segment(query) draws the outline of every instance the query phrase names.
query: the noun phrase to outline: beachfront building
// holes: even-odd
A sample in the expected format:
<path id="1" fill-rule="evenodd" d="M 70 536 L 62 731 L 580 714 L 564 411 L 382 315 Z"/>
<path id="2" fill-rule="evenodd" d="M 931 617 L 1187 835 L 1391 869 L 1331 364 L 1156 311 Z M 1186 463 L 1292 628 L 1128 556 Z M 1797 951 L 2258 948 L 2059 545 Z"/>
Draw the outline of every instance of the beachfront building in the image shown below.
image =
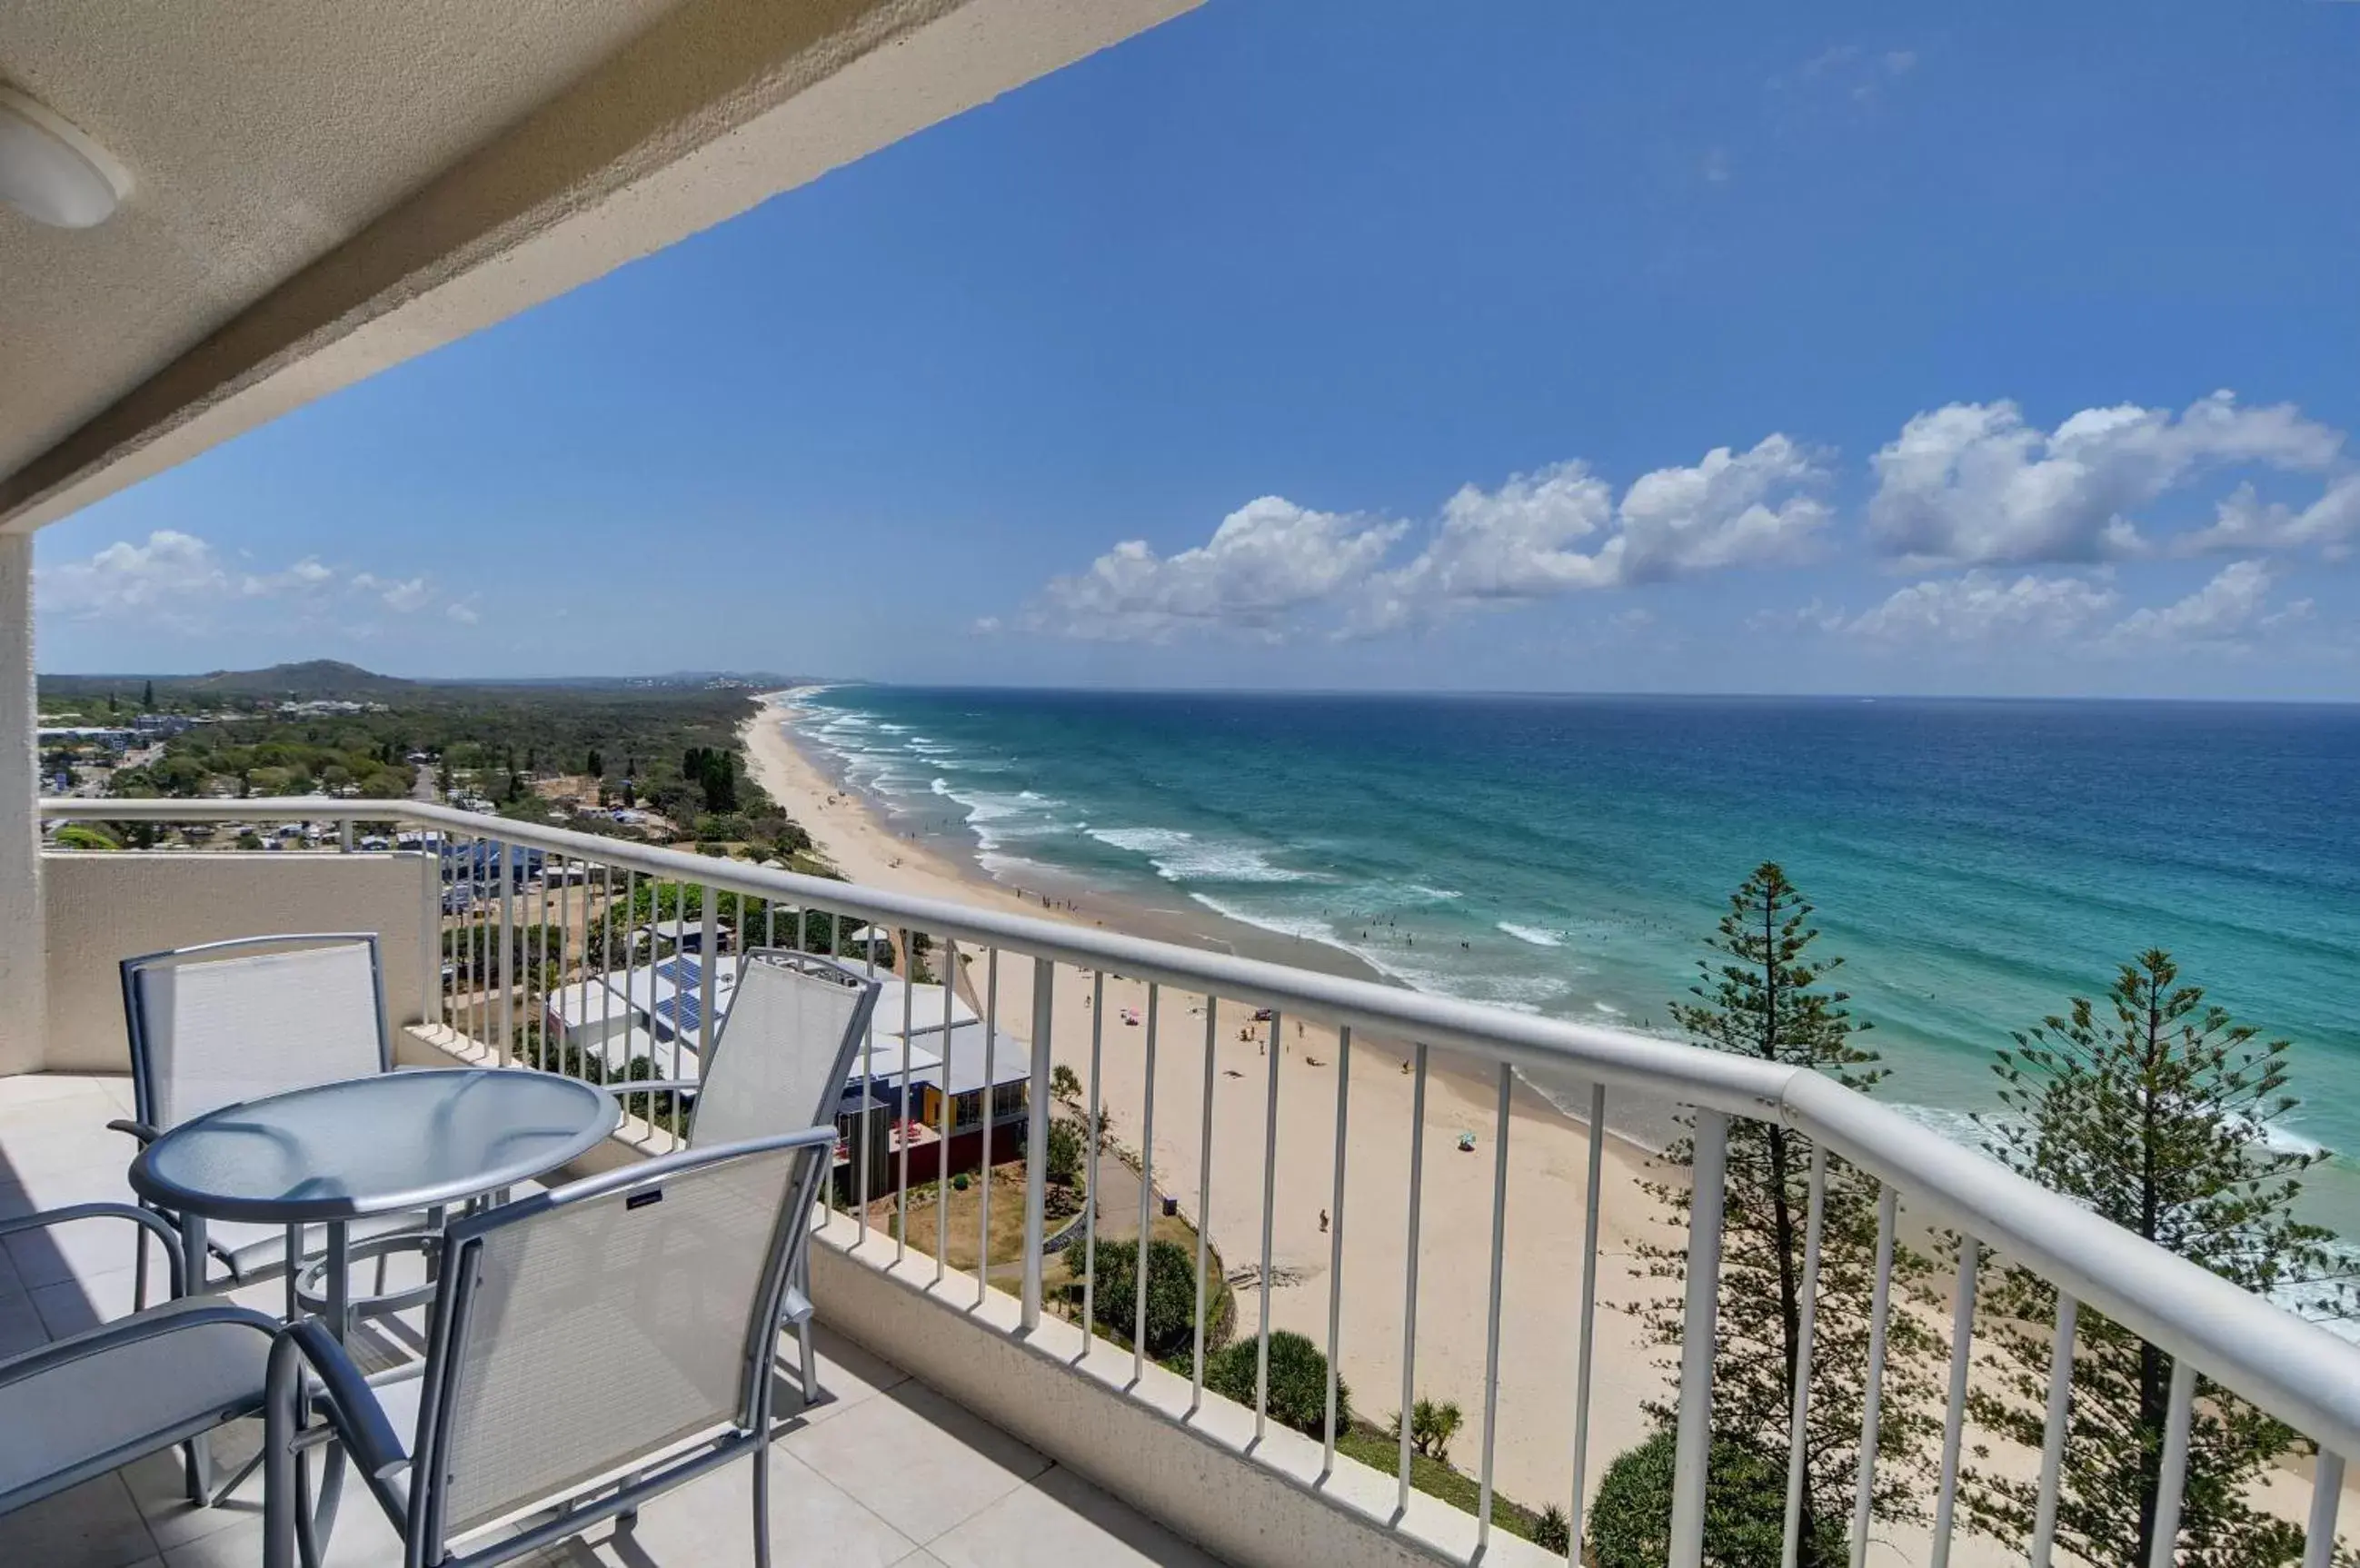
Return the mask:
<path id="1" fill-rule="evenodd" d="M 844 0 L 827 5 L 521 1 L 482 6 L 20 6 L 0 27 L 0 79 L 42 95 L 39 116 L 6 112 L 10 208 L 0 212 L 0 334 L 9 379 L 0 405 L 0 1181 L 10 1212 L 124 1198 L 130 1095 L 118 962 L 126 955 L 277 931 L 367 931 L 378 939 L 384 1018 L 402 1066 L 514 1069 L 523 996 L 445 974 L 441 884 L 517 916 L 524 866 L 556 854 L 692 892 L 734 893 L 993 952 L 1032 996 L 998 1022 L 1024 1035 L 1026 1150 L 1008 1259 L 965 1268 L 863 1214 L 830 1213 L 808 1247 L 823 1361 L 816 1404 L 790 1389 L 762 1474 L 780 1502 L 780 1561 L 1531 1568 L 1580 1558 L 1494 1524 L 1552 1506 L 1580 1519 L 1610 1459 L 1672 1410 L 1663 1563 L 1698 1568 L 1713 1487 L 1724 1159 L 1732 1125 L 1782 1125 L 1876 1182 L 1885 1236 L 1957 1231 L 2052 1288 L 2055 1356 L 2044 1446 L 1967 1435 L 2039 1489 L 2041 1523 L 1979 1561 L 2049 1561 L 2060 1463 L 2074 1425 L 2077 1304 L 2158 1346 L 2176 1437 L 2158 1447 L 2156 1519 L 2177 1518 L 2191 1401 L 2233 1389 L 2305 1440 L 2268 1478 L 2267 1506 L 2332 1562 L 2347 1457 L 2360 1454 L 2360 1350 L 1815 1073 L 1699 1051 L 1613 1028 L 1545 1018 L 854 882 L 833 882 L 410 801 L 38 800 L 32 626 L 35 531 L 312 399 L 510 316 L 1186 9 L 1188 0 Z M 1178 1203 L 1218 1243 L 1238 1338 L 1250 1353 L 1291 1330 L 1347 1375 L 1360 1426 L 1313 1381 L 1277 1407 L 1271 1375 L 1215 1383 L 1185 1356 L 1158 1361 L 1058 1293 L 1092 1253 L 1048 1194 L 1051 1059 L 1114 1105 L 1142 1221 L 1158 1197 Z M 190 1507 L 172 1455 L 157 1454 L 0 1517 L 0 1562 L 56 1567 L 262 1561 L 253 1479 L 223 1509 Z M 15 1235 L 0 1249 L 0 1356 L 126 1317 L 136 1302 L 130 1246 Z M 50 855 L 42 821 L 385 822 L 439 835 L 433 852 Z M 628 1536 L 602 1522 L 551 1555 L 700 1566 L 748 1563 L 743 1470 L 649 1501 Z M 1195 1031 L 1172 1001 L 1161 1040 L 1079 1006 L 1108 977 L 1216 999 L 1222 1029 L 1261 1009 L 1354 1040 L 1317 1053 Z M 1639 1203 L 1635 1160 L 1598 1129 L 1625 1096 L 1684 1107 L 1696 1148 L 1691 1201 L 1675 1227 Z M 1929 1323 L 1960 1370 L 1931 1399 L 1952 1460 L 1921 1485 L 1947 1522 L 1971 1360 L 1999 1326 L 1978 1311 L 1975 1249 Z M 1668 1368 L 1613 1308 L 1639 1227 L 1679 1255 L 1686 1331 Z M 580 1359 L 581 1396 L 548 1416 L 552 1453 L 565 1451 L 694 1318 L 652 1312 L 629 1358 Z M 997 1138 L 1003 1081 L 965 1073 L 956 1006 L 940 1053 L 923 1040 L 922 987 L 898 1046 L 913 1083 L 932 1052 L 949 1116 L 967 1092 Z M 595 1040 L 694 1077 L 697 1029 L 626 981 L 623 1030 Z M 1439 1463 L 1383 1432 L 1387 1414 L 1429 1396 L 1465 1407 L 1450 1487 L 1426 1491 Z M 1589 1086 L 1587 1131 L 1518 1113 L 1514 1067 Z M 858 1194 L 919 1213 L 942 1187 L 903 1178 L 892 1139 L 871 1138 Z M 350 1487 L 333 1560 L 364 1568 L 403 1560 Z M 1862 1487 L 1876 1483 L 1877 1364 L 1840 1369 L 1869 1414 Z M 664 1131 L 628 1123 L 592 1158 L 617 1165 L 668 1151 Z M 923 1106 L 880 1098 L 880 1072 L 847 1104 L 862 1127 Z M 1934 1543 L 1878 1537 L 1855 1561 L 1931 1561 Z M 694 973 L 698 1023 L 714 1017 L 719 965 Z M 321 517 L 323 555 L 374 520 Z M 284 1310 L 281 1280 L 235 1289 L 257 1311 Z M 57 121 L 104 137 L 99 159 L 44 125 Z M 690 1301 L 695 1279 L 662 1279 L 650 1291 Z"/>

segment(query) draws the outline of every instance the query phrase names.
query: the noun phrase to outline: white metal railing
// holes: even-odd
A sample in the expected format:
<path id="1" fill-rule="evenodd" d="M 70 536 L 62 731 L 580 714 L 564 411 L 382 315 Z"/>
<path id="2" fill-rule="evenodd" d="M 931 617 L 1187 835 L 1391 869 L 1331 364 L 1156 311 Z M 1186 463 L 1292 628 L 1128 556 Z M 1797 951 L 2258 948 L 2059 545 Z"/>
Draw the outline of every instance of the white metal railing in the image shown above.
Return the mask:
<path id="1" fill-rule="evenodd" d="M 1695 1150 L 1678 1382 L 1671 1563 L 1692 1568 L 1701 1560 L 1727 1135 L 1732 1117 L 1786 1124 L 1811 1139 L 1813 1159 L 1786 1561 L 1793 1563 L 1816 1260 L 1830 1155 L 1859 1167 L 1883 1184 L 1858 1481 L 1861 1509 L 1871 1501 L 1896 1231 L 1902 1202 L 1919 1223 L 1952 1228 L 1961 1240 L 1930 1561 L 1947 1562 L 1953 1526 L 1979 1260 L 1996 1253 L 2054 1284 L 2059 1301 L 2034 1538 L 2024 1548 L 2036 1565 L 2049 1559 L 2070 1402 L 2074 1318 L 2086 1303 L 2173 1357 L 2154 1564 L 2172 1561 L 2196 1376 L 2240 1394 L 2320 1445 L 2305 1563 L 2326 1565 L 2333 1552 L 2344 1457 L 2360 1452 L 2360 1349 L 1819 1074 L 1592 1026 L 1548 1019 L 1232 955 L 410 801 L 294 799 L 224 800 L 49 800 L 44 817 L 74 820 L 399 822 L 438 834 L 446 887 L 491 884 L 500 891 L 454 909 L 427 883 L 419 996 L 423 1016 L 512 1060 L 550 1060 L 545 1015 L 518 1023 L 517 923 L 557 929 L 555 956 L 541 952 L 542 991 L 612 964 L 612 911 L 637 924 L 644 884 L 650 920 L 686 920 L 692 900 L 702 953 L 716 953 L 719 896 L 736 896 L 738 938 L 777 946 L 783 917 L 793 945 L 842 950 L 851 922 L 890 930 L 904 955 L 917 933 L 939 942 L 947 1027 L 960 946 L 983 955 L 987 1040 L 997 1040 L 1001 956 L 1032 962 L 1033 1003 L 1020 1334 L 1037 1325 L 1043 1307 L 1045 1162 L 1055 971 L 1064 965 L 1094 978 L 1087 1126 L 1098 1126 L 1107 975 L 1148 984 L 1142 1049 L 1153 1064 L 1164 988 L 1205 997 L 1206 1105 L 1199 1135 L 1197 1323 L 1190 1413 L 1203 1401 L 1215 1017 L 1220 1004 L 1270 1010 L 1261 1199 L 1256 1436 L 1266 1423 L 1281 1024 L 1300 1016 L 1339 1029 L 1330 1265 L 1340 1272 L 1346 1247 L 1346 1155 L 1353 1034 L 1408 1043 L 1414 1078 L 1402 1323 L 1399 1506 L 1407 1508 L 1416 1361 L 1422 1144 L 1430 1050 L 1440 1047 L 1489 1064 L 1497 1086 L 1476 1552 L 1488 1539 L 1494 1486 L 1513 1069 L 1540 1069 L 1589 1080 L 1588 1173 L 1571 1448 L 1572 1558 L 1578 1559 L 1588 1470 L 1603 1128 L 1611 1093 L 1673 1099 L 1695 1112 Z M 896 1214 L 910 1215 L 910 1059 L 904 1044 L 892 1159 Z M 1152 1223 L 1155 1074 L 1144 1076 L 1139 1234 Z M 1325 1457 L 1335 1464 L 1340 1290 L 1330 1289 L 1326 1348 L 1330 1369 Z M 1095 1169 L 1085 1223 L 1082 1325 L 1089 1326 L 1097 1211 Z M 702 963 L 695 1038 L 710 1046 L 717 964 Z M 853 1158 L 852 1199 L 864 1214 L 874 1194 L 867 1148 Z M 940 1221 L 950 1171 L 943 1160 L 936 1177 L 936 1280 L 947 1250 Z M 626 993 L 637 997 L 638 942 L 625 937 Z M 583 948 L 595 904 L 605 939 L 595 959 Z M 704 1058 L 675 1051 L 671 1076 L 694 1077 Z M 525 877 L 534 856 L 564 874 Z M 918 1023 L 902 989 L 902 1034 Z M 466 954 L 446 984 L 443 954 Z M 876 944 L 853 958 L 877 973 Z M 906 1227 L 896 1225 L 895 1258 L 907 1254 Z M 1144 1367 L 1144 1334 L 1133 1334 L 1135 1365 Z M 948 1148 L 950 1095 L 937 1134 Z M 1855 1519 L 1855 1565 L 1868 1520 Z"/>

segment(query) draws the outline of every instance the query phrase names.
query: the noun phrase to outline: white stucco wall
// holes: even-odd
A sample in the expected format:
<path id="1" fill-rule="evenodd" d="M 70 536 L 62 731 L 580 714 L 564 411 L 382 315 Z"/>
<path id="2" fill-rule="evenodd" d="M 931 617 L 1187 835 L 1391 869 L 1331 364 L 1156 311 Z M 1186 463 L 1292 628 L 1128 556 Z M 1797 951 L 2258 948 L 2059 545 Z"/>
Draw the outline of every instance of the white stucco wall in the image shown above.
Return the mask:
<path id="1" fill-rule="evenodd" d="M 32 1070 L 41 1065 L 45 1010 L 39 829 L 35 810 L 37 761 L 31 582 L 32 543 L 30 537 L 0 534 L 0 1076 Z"/>
<path id="2" fill-rule="evenodd" d="M 74 1073 L 127 1073 L 129 1066 L 118 967 L 123 957 L 217 940 L 283 932 L 373 931 L 378 934 L 389 1020 L 398 1025 L 418 1019 L 423 901 L 433 866 L 416 854 L 119 853 L 52 853 L 41 858 L 48 942 L 46 975 L 48 1027 L 38 1060 L 12 1069 Z"/>

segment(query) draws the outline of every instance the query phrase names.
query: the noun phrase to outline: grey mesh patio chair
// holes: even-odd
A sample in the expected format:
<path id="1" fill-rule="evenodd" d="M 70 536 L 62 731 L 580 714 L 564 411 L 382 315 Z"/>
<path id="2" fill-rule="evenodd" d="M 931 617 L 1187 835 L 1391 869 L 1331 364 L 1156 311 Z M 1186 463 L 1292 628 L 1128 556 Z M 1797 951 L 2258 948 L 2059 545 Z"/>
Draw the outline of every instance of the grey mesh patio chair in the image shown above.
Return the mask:
<path id="1" fill-rule="evenodd" d="M 215 1109 L 297 1088 L 391 1071 L 377 937 L 372 933 L 308 933 L 235 939 L 125 959 L 120 965 L 132 1063 L 136 1118 L 108 1124 L 146 1145 L 180 1124 Z M 287 1267 L 287 1232 L 268 1225 L 216 1223 L 204 1227 L 204 1251 L 224 1263 L 233 1282 L 246 1283 Z M 355 1256 L 365 1256 L 369 1241 L 420 1228 L 426 1215 L 389 1215 L 355 1224 Z M 205 1257 L 191 1258 L 192 1289 L 202 1290 L 210 1272 Z M 146 1251 L 142 1247 L 135 1287 L 139 1303 L 147 1300 Z"/>
<path id="2" fill-rule="evenodd" d="M 0 1516 L 176 1444 L 186 1444 L 187 1496 L 201 1508 L 213 1502 L 206 1436 L 217 1424 L 262 1411 L 267 1364 L 278 1322 L 265 1314 L 223 1301 L 181 1296 L 185 1279 L 179 1236 L 152 1212 L 122 1203 L 87 1203 L 0 1221 L 0 1235 L 101 1218 L 131 1221 L 164 1247 L 174 1300 L 0 1361 Z"/>
<path id="3" fill-rule="evenodd" d="M 608 1083 L 618 1097 L 667 1089 L 695 1094 L 684 1133 L 689 1148 L 704 1148 L 810 1127 L 832 1127 L 882 986 L 843 964 L 796 950 L 761 949 L 747 953 L 727 1010 L 718 1023 L 701 1079 Z M 800 1379 L 806 1402 L 817 1397 L 805 1245 L 798 1242 L 782 1313 L 797 1334 Z"/>
<path id="4" fill-rule="evenodd" d="M 344 1454 L 403 1540 L 405 1568 L 483 1568 L 536 1552 L 736 1458 L 753 1457 L 754 1561 L 769 1564 L 769 1464 L 776 1328 L 789 1269 L 834 1151 L 834 1126 L 672 1154 L 456 1220 L 443 1235 L 426 1357 L 371 1384 L 319 1321 L 303 1319 L 282 1333 L 270 1356 L 265 1443 L 265 1568 L 315 1567 L 333 1518 L 337 1454 Z M 333 1442 L 316 1509 L 307 1492 L 306 1453 Z M 525 1529 L 456 1552 L 453 1542 L 522 1516 Z"/>

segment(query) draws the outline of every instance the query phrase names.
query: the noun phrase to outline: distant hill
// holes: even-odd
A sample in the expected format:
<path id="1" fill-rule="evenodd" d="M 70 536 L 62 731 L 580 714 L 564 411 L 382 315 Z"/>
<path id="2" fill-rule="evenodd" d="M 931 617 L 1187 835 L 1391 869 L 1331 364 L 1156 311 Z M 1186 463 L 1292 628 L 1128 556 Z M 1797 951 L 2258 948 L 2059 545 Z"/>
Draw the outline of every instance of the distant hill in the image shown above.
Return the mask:
<path id="1" fill-rule="evenodd" d="M 681 672 L 656 676 L 454 679 L 418 681 L 381 674 L 340 660 L 314 659 L 241 671 L 220 670 L 199 674 L 42 674 L 38 685 L 43 696 L 66 699 L 115 695 L 136 699 L 151 681 L 159 702 L 174 698 L 249 700 L 422 702 L 455 700 L 471 693 L 518 692 L 567 689 L 589 691 L 663 692 L 724 688 L 770 689 L 795 684 L 802 677 L 741 672 Z"/>
<path id="2" fill-rule="evenodd" d="M 277 665 L 257 670 L 210 672 L 199 675 L 43 675 L 38 682 L 44 693 L 62 697 L 119 693 L 134 696 L 151 679 L 160 699 L 176 693 L 195 696 L 275 698 L 302 701 L 325 699 L 381 700 L 417 691 L 420 683 L 375 672 L 342 661 L 321 659 Z"/>

